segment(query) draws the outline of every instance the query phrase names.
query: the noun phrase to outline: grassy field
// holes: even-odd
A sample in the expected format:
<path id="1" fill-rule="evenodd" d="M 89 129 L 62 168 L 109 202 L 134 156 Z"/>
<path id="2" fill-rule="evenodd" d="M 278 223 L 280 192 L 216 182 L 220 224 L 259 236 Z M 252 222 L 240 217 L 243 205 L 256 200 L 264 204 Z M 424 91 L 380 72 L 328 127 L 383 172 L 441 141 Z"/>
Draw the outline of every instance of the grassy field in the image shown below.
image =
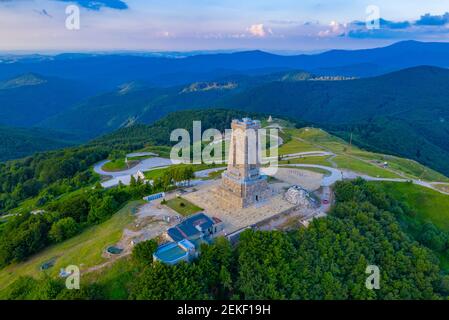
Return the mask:
<path id="1" fill-rule="evenodd" d="M 373 164 L 373 166 L 378 168 L 384 171 L 375 170 L 367 164 L 363 164 L 363 162 L 353 158 L 350 159 L 346 156 L 353 156 L 367 160 L 373 161 L 388 162 L 389 167 L 395 171 L 399 171 L 410 178 L 416 178 L 428 181 L 433 181 L 448 182 L 449 178 L 415 161 L 388 155 L 380 154 L 362 150 L 353 145 L 351 146 L 344 140 L 329 134 L 321 129 L 309 128 L 304 128 L 300 129 L 291 129 L 291 135 L 305 140 L 311 144 L 315 144 L 323 147 L 341 156 L 336 163 L 342 167 L 367 174 L 383 177 L 396 177 L 391 172 L 387 173 L 382 169 Z"/>
<path id="2" fill-rule="evenodd" d="M 158 156 L 166 158 L 170 158 L 171 147 L 167 146 L 149 146 L 135 152 L 151 152 L 157 154 L 158 154 Z"/>
<path id="3" fill-rule="evenodd" d="M 155 169 L 148 171 L 144 172 L 145 178 L 148 180 L 153 180 L 163 176 L 164 173 L 169 170 L 168 166 L 167 168 L 163 168 Z M 198 165 L 192 165 L 194 170 L 194 172 L 215 168 L 222 166 L 223 165 L 212 165 L 204 164 L 200 164 Z"/>
<path id="4" fill-rule="evenodd" d="M 39 196 L 35 196 L 37 197 L 27 199 L 22 202 L 21 202 L 19 206 L 9 211 L 12 214 L 29 212 L 37 209 L 39 206 L 38 204 Z M 68 198 L 77 194 L 87 192 L 92 188 L 90 187 L 84 187 L 77 190 L 68 192 L 61 195 L 57 197 L 57 199 L 61 199 Z"/>
<path id="5" fill-rule="evenodd" d="M 145 155 L 143 156 L 138 156 L 132 157 L 128 157 L 128 161 L 141 161 L 147 159 L 152 158 L 152 156 Z"/>
<path id="6" fill-rule="evenodd" d="M 49 247 L 43 251 L 33 256 L 28 260 L 24 262 L 6 267 L 0 271 L 0 298 L 2 295 L 2 291 L 14 280 L 19 276 L 26 275 L 37 276 L 41 273 L 40 266 L 44 263 L 53 260 L 55 261 L 54 266 L 45 272 L 52 276 L 57 276 L 61 268 L 71 265 L 76 265 L 80 266 L 81 271 L 89 267 L 100 264 L 106 260 L 102 256 L 103 250 L 108 246 L 117 243 L 121 238 L 125 227 L 133 221 L 132 211 L 145 202 L 141 201 L 135 201 L 129 203 L 104 223 L 89 228 L 79 235 L 72 238 L 59 244 Z"/>
<path id="7" fill-rule="evenodd" d="M 408 219 L 416 219 L 421 222 L 432 222 L 435 226 L 444 231 L 449 232 L 449 195 L 445 195 L 433 190 L 420 186 L 409 183 L 376 182 L 375 182 L 369 182 L 372 183 L 381 184 L 386 191 L 393 197 L 398 200 L 406 202 L 411 207 L 415 209 L 414 216 Z M 445 253 L 436 253 L 440 261 L 440 265 L 446 272 L 449 271 L 449 255 Z"/>
<path id="8" fill-rule="evenodd" d="M 177 197 L 167 201 L 166 205 L 175 211 L 183 216 L 188 216 L 199 212 L 203 210 L 203 209 L 197 206 L 192 203 L 181 197 Z"/>
<path id="9" fill-rule="evenodd" d="M 449 182 L 449 178 L 440 173 L 435 171 L 416 162 L 412 160 L 394 157 L 386 159 L 388 163 L 391 168 L 399 170 L 409 175 L 428 181 Z"/>
<path id="10" fill-rule="evenodd" d="M 155 169 L 148 171 L 144 172 L 145 178 L 145 179 L 149 180 L 153 180 L 162 177 L 164 173 L 165 172 L 169 169 L 167 168 L 158 168 L 160 169 Z"/>
<path id="11" fill-rule="evenodd" d="M 449 193 L 449 184 L 435 184 L 434 186 L 439 190 L 443 191 L 444 192 Z"/>
<path id="12" fill-rule="evenodd" d="M 136 269 L 135 265 L 131 262 L 131 257 L 128 256 L 116 261 L 112 264 L 101 269 L 87 274 L 83 274 L 80 285 L 95 283 L 100 285 L 103 289 L 106 296 L 112 300 L 126 300 L 128 297 L 129 285 L 135 277 Z"/>
<path id="13" fill-rule="evenodd" d="M 315 147 L 312 145 L 302 141 L 293 138 L 293 139 L 288 142 L 280 147 L 278 151 L 280 155 L 284 155 L 296 153 L 301 152 L 315 151 L 320 150 L 319 148 Z"/>
<path id="14" fill-rule="evenodd" d="M 332 160 L 337 164 L 339 168 L 348 169 L 358 173 L 365 174 L 373 177 L 390 178 L 401 178 L 399 175 L 377 166 L 349 156 L 343 155 L 339 155 Z"/>
<path id="15" fill-rule="evenodd" d="M 387 162 L 389 167 L 394 170 L 399 171 L 407 176 L 411 178 L 416 178 L 421 179 L 426 181 L 430 181 L 449 182 L 449 178 L 440 173 L 425 166 L 413 160 L 401 158 L 395 156 L 373 153 L 361 150 L 352 150 L 351 154 L 360 158 L 382 162 Z"/>
<path id="16" fill-rule="evenodd" d="M 118 159 L 109 162 L 103 165 L 102 169 L 105 171 L 110 172 L 115 172 L 125 170 L 129 168 L 131 168 L 139 163 L 139 161 L 135 160 L 128 160 L 128 165 L 125 161 L 125 159 Z"/>
<path id="17" fill-rule="evenodd" d="M 304 128 L 300 129 L 290 129 L 291 135 L 301 138 L 311 144 L 320 146 L 337 154 L 337 156 L 334 160 L 338 167 L 355 171 L 356 172 L 369 175 L 374 177 L 393 178 L 399 178 L 400 176 L 388 170 L 384 169 L 373 163 L 368 163 L 362 160 L 377 161 L 382 162 L 387 161 L 391 169 L 399 171 L 407 175 L 411 178 L 420 178 L 432 181 L 447 181 L 448 178 L 443 175 L 413 161 L 392 156 L 384 155 L 362 150 L 355 146 L 351 146 L 344 140 L 329 134 L 321 129 L 309 128 Z M 320 164 L 325 165 L 322 160 L 316 159 L 310 159 L 309 161 L 317 160 L 316 164 Z"/>
<path id="18" fill-rule="evenodd" d="M 346 152 L 350 149 L 349 144 L 342 139 L 331 135 L 325 131 L 320 129 L 310 128 L 303 128 L 299 129 L 295 129 L 294 135 L 314 145 L 318 145 L 323 147 L 335 153 L 342 153 Z"/>
<path id="19" fill-rule="evenodd" d="M 316 156 L 311 157 L 295 158 L 293 159 L 280 161 L 279 164 L 314 164 L 326 166 L 331 166 L 330 162 L 327 161 L 328 157 Z"/>
<path id="20" fill-rule="evenodd" d="M 423 221 L 432 221 L 436 226 L 445 231 L 449 231 L 449 196 L 427 188 L 409 183 L 403 183 L 381 182 L 382 185 L 389 194 L 398 200 L 404 201 L 416 209 L 416 218 L 417 218 Z"/>

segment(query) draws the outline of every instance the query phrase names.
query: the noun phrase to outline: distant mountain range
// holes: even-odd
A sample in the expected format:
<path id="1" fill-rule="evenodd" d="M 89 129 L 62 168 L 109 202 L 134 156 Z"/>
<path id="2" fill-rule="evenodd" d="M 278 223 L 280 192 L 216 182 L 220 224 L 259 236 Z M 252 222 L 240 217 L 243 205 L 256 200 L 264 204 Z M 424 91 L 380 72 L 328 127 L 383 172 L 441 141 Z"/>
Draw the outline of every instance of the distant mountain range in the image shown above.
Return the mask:
<path id="1" fill-rule="evenodd" d="M 12 127 L 39 127 L 76 134 L 78 139 L 86 140 L 138 123 L 152 124 L 174 110 L 223 108 L 285 116 L 325 128 L 346 138 L 352 132 L 354 142 L 372 149 L 415 159 L 449 175 L 449 70 L 445 69 L 449 64 L 449 43 L 426 43 L 407 41 L 382 48 L 350 51 L 336 50 L 314 55 L 281 56 L 258 51 L 201 55 L 178 58 L 156 57 L 141 55 L 107 55 L 67 54 L 49 58 L 38 56 L 0 62 L 0 76 L 6 79 L 0 81 L 0 125 Z"/>
<path id="2" fill-rule="evenodd" d="M 20 128 L 12 128 L 0 126 L 0 161 L 2 161 L 24 157 L 37 152 L 58 149 L 73 145 L 80 142 L 72 135 L 54 131 L 37 128 L 28 129 Z"/>
<path id="3" fill-rule="evenodd" d="M 376 77 L 344 81 L 322 81 L 276 82 L 268 83 L 225 98 L 217 105 L 243 109 L 247 111 L 270 112 L 306 121 L 348 138 L 350 131 L 354 133 L 355 142 L 366 147 L 387 153 L 400 155 L 417 160 L 449 175 L 449 102 L 449 70 L 440 68 L 423 66 L 407 69 Z"/>
<path id="4" fill-rule="evenodd" d="M 39 75 L 29 73 L 16 78 L 0 81 L 0 125 L 28 127 L 36 125 L 47 118 L 56 114 L 62 112 L 76 103 L 81 101 L 93 93 L 89 87 L 71 80 L 67 80 L 58 78 L 46 77 Z"/>
<path id="5" fill-rule="evenodd" d="M 44 125 L 49 128 L 76 132 L 90 138 L 135 123 L 152 123 L 170 112 L 185 109 L 197 109 L 221 107 L 286 116 L 296 120 L 300 120 L 325 128 L 343 136 L 352 131 L 356 142 L 379 151 L 393 153 L 415 159 L 445 173 L 449 173 L 449 164 L 446 160 L 449 156 L 449 70 L 435 67 L 424 66 L 411 68 L 376 77 L 350 80 L 338 77 L 324 79 L 302 71 L 282 73 L 258 77 L 228 77 L 221 81 L 168 88 L 152 88 L 130 85 L 127 90 L 121 89 L 89 99 L 81 104 L 47 120 Z"/>
<path id="6" fill-rule="evenodd" d="M 362 77 L 378 75 L 405 68 L 422 65 L 430 65 L 442 67 L 448 67 L 449 43 L 426 43 L 414 41 L 406 41 L 397 43 L 387 47 L 361 50 L 333 50 L 319 54 L 307 55 L 282 56 L 259 51 L 254 51 L 231 53 L 204 54 L 179 58 L 139 55 L 64 54 L 53 57 L 45 57 L 37 55 L 29 57 L 21 57 L 15 60 L 10 57 L 0 61 L 0 79 L 6 79 L 30 72 L 48 76 L 87 82 L 93 88 L 100 90 L 110 90 L 123 83 L 134 81 L 143 81 L 153 86 L 171 86 L 185 84 L 198 81 L 209 81 L 219 77 L 238 74 L 257 75 L 296 69 L 305 70 L 315 74 L 336 75 Z"/>

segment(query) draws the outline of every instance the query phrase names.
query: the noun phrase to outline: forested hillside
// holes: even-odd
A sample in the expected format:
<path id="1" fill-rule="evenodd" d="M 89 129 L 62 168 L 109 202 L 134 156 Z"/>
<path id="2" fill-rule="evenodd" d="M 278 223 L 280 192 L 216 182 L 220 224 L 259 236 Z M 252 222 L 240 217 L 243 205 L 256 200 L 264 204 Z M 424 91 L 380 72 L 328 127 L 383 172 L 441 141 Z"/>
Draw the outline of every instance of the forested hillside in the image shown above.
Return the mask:
<path id="1" fill-rule="evenodd" d="M 77 138 L 70 134 L 36 128 L 30 129 L 4 127 L 0 126 L 0 161 L 4 161 L 12 159 L 22 158 L 37 152 L 67 147 L 77 142 Z"/>
<path id="2" fill-rule="evenodd" d="M 398 155 L 414 159 L 439 171 L 449 175 L 449 164 L 444 159 L 449 157 L 449 70 L 424 66 L 404 70 L 378 77 L 349 80 L 323 80 L 300 71 L 293 73 L 289 72 L 260 77 L 227 77 L 224 83 L 232 83 L 226 88 L 218 86 L 216 82 L 208 85 L 212 89 L 204 90 L 208 84 L 158 89 L 142 87 L 124 92 L 118 91 L 91 99 L 76 108 L 53 118 L 46 125 L 60 129 L 66 128 L 91 137 L 134 123 L 144 123 L 151 124 L 170 112 L 194 108 L 201 109 L 218 107 L 235 109 L 248 112 L 257 112 L 284 116 L 313 125 L 323 127 L 347 139 L 352 131 L 355 143 L 374 150 Z"/>
<path id="3" fill-rule="evenodd" d="M 112 133 L 93 140 L 90 144 L 95 145 L 108 145 L 133 144 L 137 142 L 144 144 L 160 145 L 164 146 L 173 144 L 169 141 L 171 132 L 176 129 L 185 129 L 192 133 L 194 121 L 201 121 L 202 131 L 213 128 L 222 131 L 229 128 L 232 120 L 244 117 L 258 117 L 263 119 L 269 116 L 255 112 L 248 112 L 229 109 L 210 109 L 208 110 L 187 110 L 170 113 L 163 118 L 150 125 L 137 125 L 120 129 Z"/>
<path id="4" fill-rule="evenodd" d="M 169 141 L 171 131 L 177 128 L 184 128 L 191 131 L 193 119 L 202 121 L 203 129 L 216 128 L 222 130 L 228 127 L 231 120 L 245 115 L 254 116 L 258 114 L 241 112 L 234 110 L 213 109 L 215 110 L 202 110 L 178 112 L 171 114 L 150 126 L 142 125 L 137 125 L 122 129 L 94 140 L 86 144 L 70 148 L 34 154 L 26 158 L 7 162 L 0 165 L 0 211 L 14 208 L 22 201 L 28 198 L 38 196 L 44 203 L 48 200 L 91 183 L 96 180 L 90 168 L 95 163 L 105 159 L 112 154 L 118 152 L 129 152 L 152 146 L 170 146 L 174 144 Z"/>
<path id="5" fill-rule="evenodd" d="M 310 122 L 338 133 L 348 138 L 351 131 L 355 133 L 355 142 L 375 150 L 399 155 L 414 159 L 444 173 L 449 174 L 449 165 L 446 160 L 449 155 L 449 94 L 449 70 L 431 67 L 417 67 L 378 77 L 345 81 L 322 81 L 282 82 L 269 83 L 225 99 L 221 104 L 252 111 L 267 112 L 267 110 L 275 110 L 280 114 Z"/>
<path id="6" fill-rule="evenodd" d="M 208 299 L 444 299 L 449 293 L 446 265 L 441 263 L 449 246 L 449 233 L 431 223 L 415 219 L 416 209 L 414 205 L 392 196 L 382 187 L 360 180 L 337 183 L 335 190 L 337 202 L 327 218 L 314 220 L 309 227 L 286 232 L 274 231 L 268 232 L 248 231 L 243 234 L 238 245 L 234 248 L 224 239 L 203 248 L 201 257 L 193 263 L 171 267 L 152 262 L 150 258 L 155 245 L 150 243 L 130 258 L 118 262 L 84 285 L 82 290 L 73 293 L 64 289 L 62 280 L 49 277 L 19 277 L 4 291 L 1 296 L 12 299 Z M 0 212 L 21 213 L 0 224 L 0 268 L 10 268 L 13 263 L 21 264 L 52 245 L 62 244 L 107 221 L 124 205 L 151 193 L 170 190 L 166 181 L 171 181 L 174 171 L 156 179 L 153 185 L 134 179 L 129 187 L 120 185 L 116 188 L 103 189 L 99 183 L 99 177 L 91 171 L 92 165 L 117 153 L 160 147 L 170 148 L 168 140 L 171 130 L 178 128 L 192 129 L 192 120 L 202 120 L 203 130 L 210 128 L 226 129 L 233 118 L 249 116 L 265 120 L 268 115 L 227 109 L 189 110 L 172 113 L 150 125 L 137 125 L 124 128 L 80 146 L 42 153 L 0 165 Z M 368 264 L 380 265 L 382 281 L 381 290 L 369 291 L 364 287 L 366 276 L 365 269 Z M 172 168 L 183 171 L 191 177 L 193 173 L 191 168 Z M 35 209 L 45 210 L 45 214 L 30 214 Z"/>
<path id="7" fill-rule="evenodd" d="M 94 93 L 89 87 L 81 83 L 57 78 L 46 77 L 34 74 L 25 74 L 4 81 L 0 81 L 0 125 L 19 127 L 30 127 L 38 124 L 49 117 L 62 112 Z"/>
<path id="8" fill-rule="evenodd" d="M 300 228 L 287 233 L 276 231 L 267 232 L 244 231 L 236 248 L 223 238 L 209 246 L 203 246 L 200 258 L 193 263 L 170 266 L 152 262 L 148 258 L 156 246 L 152 241 L 136 246 L 132 258 L 119 262 L 94 282 L 85 283 L 82 290 L 66 290 L 59 279 L 21 277 L 8 288 L 7 299 L 106 299 L 110 298 L 163 300 L 170 299 L 301 299 L 444 299 L 449 295 L 448 277 L 441 272 L 436 254 L 426 246 L 415 241 L 404 231 L 398 219 L 400 215 L 413 215 L 412 208 L 391 198 L 381 188 L 368 184 L 362 180 L 351 182 L 340 182 L 336 186 L 337 203 L 327 218 L 313 220 L 308 228 Z M 380 290 L 367 290 L 365 286 L 367 265 L 377 265 L 381 273 Z"/>

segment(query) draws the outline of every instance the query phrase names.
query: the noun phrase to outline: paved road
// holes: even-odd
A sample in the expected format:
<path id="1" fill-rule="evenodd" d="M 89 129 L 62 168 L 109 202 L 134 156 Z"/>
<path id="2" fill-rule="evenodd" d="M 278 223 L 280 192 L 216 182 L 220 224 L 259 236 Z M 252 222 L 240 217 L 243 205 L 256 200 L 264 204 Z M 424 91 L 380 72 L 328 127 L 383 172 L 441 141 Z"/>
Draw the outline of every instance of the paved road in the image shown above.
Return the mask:
<path id="1" fill-rule="evenodd" d="M 292 167 L 313 168 L 316 168 L 325 170 L 330 172 L 330 175 L 324 176 L 323 177 L 321 185 L 325 187 L 326 187 L 330 186 L 336 182 L 341 180 L 344 178 L 343 175 L 344 173 L 340 170 L 330 167 L 320 165 L 306 164 L 287 164 L 283 166 L 287 166 Z"/>
<path id="2" fill-rule="evenodd" d="M 141 161 L 135 166 L 129 169 L 121 171 L 113 172 L 105 171 L 101 168 L 107 163 L 111 160 L 104 160 L 94 165 L 94 171 L 99 174 L 105 176 L 111 177 L 112 178 L 100 184 L 105 188 L 108 188 L 116 186 L 121 182 L 125 185 L 129 185 L 132 176 L 137 178 L 137 174 L 139 171 L 143 172 L 167 167 L 176 163 L 168 159 L 159 157 L 155 154 L 150 152 L 137 152 L 128 154 L 127 157 L 150 156 L 154 156 L 151 158 L 145 159 Z"/>
<path id="3" fill-rule="evenodd" d="M 378 178 L 356 173 L 348 170 L 342 170 L 328 166 L 309 164 L 287 164 L 283 166 L 310 168 L 319 168 L 330 172 L 330 175 L 324 176 L 321 185 L 324 187 L 328 187 L 338 181 L 345 179 L 353 179 L 360 177 L 368 181 L 380 181 L 403 182 L 412 181 L 414 184 L 429 188 L 444 194 L 449 194 L 435 187 L 434 184 L 440 184 L 440 182 L 428 182 L 416 179 L 394 178 Z M 102 175 L 111 176 L 111 179 L 102 183 L 103 187 L 108 188 L 117 185 L 121 182 L 126 185 L 130 183 L 131 175 L 136 175 L 138 171 L 148 171 L 160 168 L 164 168 L 174 164 L 170 159 L 154 157 L 142 161 L 134 167 L 127 170 L 116 172 L 107 172 L 101 169 L 109 160 L 102 161 L 94 166 L 94 171 Z M 211 169 L 207 169 L 196 173 L 196 177 L 205 177 L 211 172 L 224 169 L 225 168 L 215 168 Z M 318 152 L 311 152 L 297 153 L 303 156 L 308 156 L 322 153 L 317 151 Z M 193 184 L 202 184 L 198 181 Z M 328 152 L 322 152 L 327 155 L 328 155 Z"/>
<path id="4" fill-rule="evenodd" d="M 364 179 L 368 181 L 381 181 L 402 182 L 402 183 L 410 181 L 415 184 L 428 188 L 432 189 L 443 194 L 449 194 L 448 192 L 445 192 L 436 188 L 433 184 L 440 184 L 437 182 L 427 182 L 420 180 L 414 179 L 392 178 L 383 178 L 373 177 L 366 175 L 356 173 L 351 171 L 338 169 L 326 166 L 309 164 L 290 164 L 285 166 L 295 167 L 312 168 L 317 168 L 326 170 L 332 173 L 328 176 L 324 176 L 322 180 L 322 187 L 328 187 L 338 181 L 345 179 L 350 180 L 355 179 L 359 177 Z"/>
<path id="5" fill-rule="evenodd" d="M 117 172 L 107 172 L 101 168 L 111 160 L 104 160 L 94 166 L 94 171 L 100 175 L 113 177 L 112 179 L 102 183 L 103 187 L 107 188 L 117 185 L 121 182 L 124 184 L 129 184 L 132 175 L 136 175 L 138 171 L 144 172 L 154 169 L 167 167 L 176 163 L 169 159 L 158 157 L 154 153 L 148 152 L 138 152 L 128 154 L 127 157 L 146 156 L 155 156 L 151 158 L 143 160 L 138 164 L 132 168 Z M 434 185 L 444 183 L 436 182 L 426 182 L 418 179 L 396 178 L 378 178 L 356 173 L 348 170 L 342 170 L 334 167 L 310 164 L 289 164 L 285 166 L 309 168 L 317 168 L 329 171 L 331 174 L 323 177 L 321 185 L 324 187 L 328 187 L 338 181 L 345 179 L 353 179 L 360 177 L 368 181 L 381 181 L 404 182 L 411 181 L 415 184 L 437 191 L 444 194 L 449 194 L 449 193 L 438 189 Z M 333 166 L 337 166 L 332 160 L 336 155 L 329 150 L 326 151 L 318 150 L 316 151 L 302 152 L 284 155 L 283 159 L 287 159 L 301 157 L 324 156 L 331 156 L 330 163 Z M 214 168 L 197 172 L 196 177 L 201 178 L 207 176 L 211 172 L 224 168 Z M 279 143 L 282 144 L 284 142 L 279 137 Z M 222 142 L 219 140 L 213 143 Z M 301 141 L 303 139 L 298 138 L 296 138 Z"/>
<path id="6" fill-rule="evenodd" d="M 170 159 L 163 158 L 157 157 L 147 159 L 143 160 L 135 166 L 129 169 L 121 171 L 113 172 L 105 171 L 101 168 L 107 163 L 111 160 L 105 160 L 98 163 L 94 166 L 94 171 L 101 175 L 114 177 L 118 177 L 127 175 L 128 176 L 136 174 L 139 171 L 148 171 L 154 168 L 168 166 L 174 164 Z"/>
<path id="7" fill-rule="evenodd" d="M 127 174 L 123 174 L 123 170 L 119 175 L 114 176 L 110 179 L 101 183 L 103 188 L 110 188 L 119 185 L 120 181 L 124 185 L 129 185 L 131 180 L 131 174 Z M 206 182 L 200 179 L 208 177 L 209 173 L 226 169 L 226 167 L 221 167 L 223 168 L 218 168 L 208 169 L 196 172 L 195 173 L 195 177 L 198 178 L 191 181 L 189 187 L 198 186 Z M 160 167 L 158 166 L 144 171 L 148 171 L 166 168 L 170 166 L 164 166 Z M 125 172 L 134 172 L 132 174 L 137 180 L 137 172 L 130 169 Z"/>

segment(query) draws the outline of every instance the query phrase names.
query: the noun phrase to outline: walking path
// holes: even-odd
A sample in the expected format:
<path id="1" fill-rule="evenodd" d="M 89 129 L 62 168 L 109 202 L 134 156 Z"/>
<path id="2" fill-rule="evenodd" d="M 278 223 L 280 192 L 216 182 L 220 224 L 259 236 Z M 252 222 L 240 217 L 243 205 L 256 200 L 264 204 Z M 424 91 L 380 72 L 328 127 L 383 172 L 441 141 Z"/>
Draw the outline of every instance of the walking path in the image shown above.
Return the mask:
<path id="1" fill-rule="evenodd" d="M 331 174 L 328 176 L 323 176 L 322 182 L 322 186 L 325 187 L 331 186 L 333 184 L 338 181 L 347 180 L 351 180 L 355 179 L 359 177 L 365 180 L 370 181 L 382 181 L 399 182 L 403 183 L 407 182 L 411 182 L 417 185 L 432 189 L 443 194 L 449 195 L 449 192 L 446 192 L 435 187 L 435 185 L 440 184 L 445 184 L 440 182 L 428 182 L 417 179 L 395 178 L 384 178 L 372 177 L 367 175 L 361 174 L 348 170 L 343 170 L 330 167 L 326 166 L 309 164 L 288 164 L 287 166 L 292 167 L 313 168 L 317 168 L 329 171 Z"/>
<path id="2" fill-rule="evenodd" d="M 404 182 L 410 181 L 417 185 L 432 189 L 443 194 L 449 194 L 449 193 L 437 187 L 437 185 L 449 185 L 443 182 L 428 182 L 417 179 L 409 178 L 402 173 L 395 170 L 387 169 L 390 171 L 402 177 L 403 178 L 381 178 L 373 177 L 355 172 L 350 170 L 337 168 L 337 164 L 333 160 L 337 155 L 326 147 L 319 145 L 314 145 L 321 150 L 295 153 L 284 155 L 283 159 L 290 159 L 300 157 L 311 157 L 320 156 L 327 157 L 330 166 L 317 165 L 313 164 L 287 164 L 282 166 L 310 168 L 316 168 L 326 170 L 332 173 L 328 176 L 322 176 L 322 187 L 328 187 L 338 181 L 345 179 L 353 179 L 360 177 L 368 181 L 381 181 Z M 120 181 L 125 184 L 129 184 L 131 175 L 136 175 L 139 171 L 143 172 L 170 166 L 176 163 L 169 159 L 158 157 L 156 154 L 147 152 L 128 153 L 127 157 L 146 156 L 156 156 L 151 158 L 143 160 L 132 168 L 126 170 L 115 172 L 108 172 L 103 170 L 102 167 L 111 160 L 105 160 L 100 162 L 94 166 L 94 171 L 100 175 L 113 177 L 113 178 L 101 184 L 106 188 L 118 185 Z M 199 178 L 203 178 L 208 176 L 210 172 L 224 169 L 222 168 L 215 168 L 198 172 L 194 175 Z M 352 155 L 353 158 L 369 163 L 369 161 Z M 310 143 L 298 137 L 293 137 L 299 141 Z M 280 137 L 279 144 L 280 146 L 283 142 Z"/>

